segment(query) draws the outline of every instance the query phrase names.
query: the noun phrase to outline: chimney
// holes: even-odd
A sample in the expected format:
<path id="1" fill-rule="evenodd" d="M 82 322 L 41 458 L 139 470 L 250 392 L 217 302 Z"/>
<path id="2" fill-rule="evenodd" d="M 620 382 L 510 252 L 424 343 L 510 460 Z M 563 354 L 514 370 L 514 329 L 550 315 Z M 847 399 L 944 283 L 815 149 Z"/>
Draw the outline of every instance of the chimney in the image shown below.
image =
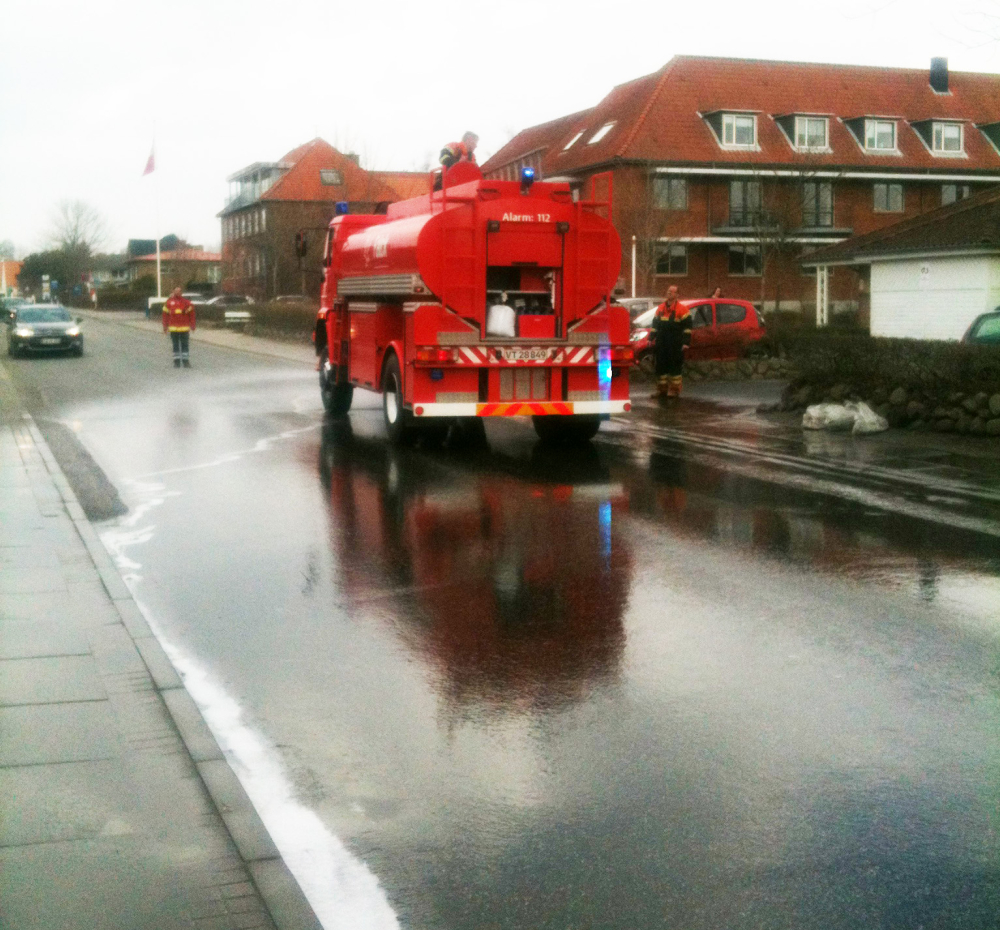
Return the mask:
<path id="1" fill-rule="evenodd" d="M 935 57 L 931 59 L 930 74 L 930 86 L 936 93 L 943 94 L 949 93 L 948 63 L 946 58 Z"/>
<path id="2" fill-rule="evenodd" d="M 357 165 L 359 165 L 360 161 L 359 155 L 356 153 L 346 153 L 346 157 Z M 945 89 L 947 89 L 947 76 L 945 76 Z"/>

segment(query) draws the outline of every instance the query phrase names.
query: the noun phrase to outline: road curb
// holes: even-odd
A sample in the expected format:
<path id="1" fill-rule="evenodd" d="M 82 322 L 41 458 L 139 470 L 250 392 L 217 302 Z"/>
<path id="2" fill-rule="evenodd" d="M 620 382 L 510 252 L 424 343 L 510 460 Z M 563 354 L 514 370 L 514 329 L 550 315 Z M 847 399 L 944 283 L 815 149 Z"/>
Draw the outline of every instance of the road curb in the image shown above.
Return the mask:
<path id="1" fill-rule="evenodd" d="M 225 829 L 242 859 L 259 895 L 278 930 L 323 930 L 299 885 L 282 859 L 269 833 L 164 649 L 153 633 L 113 561 L 86 517 L 69 483 L 33 419 L 22 407 L 21 417 L 50 475 L 62 506 L 69 516 L 112 603 L 151 680 L 152 689 L 160 698 Z"/>

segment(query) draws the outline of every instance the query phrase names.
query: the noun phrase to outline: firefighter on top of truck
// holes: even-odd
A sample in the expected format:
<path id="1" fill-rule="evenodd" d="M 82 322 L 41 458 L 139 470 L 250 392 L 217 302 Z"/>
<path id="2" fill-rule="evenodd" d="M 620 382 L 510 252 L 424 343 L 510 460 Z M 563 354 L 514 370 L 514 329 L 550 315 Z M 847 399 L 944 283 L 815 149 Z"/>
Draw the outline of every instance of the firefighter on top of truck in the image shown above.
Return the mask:
<path id="1" fill-rule="evenodd" d="M 471 131 L 464 134 L 460 142 L 451 142 L 441 150 L 440 159 L 440 164 L 447 169 L 462 161 L 476 162 L 475 151 L 478 141 L 478 136 Z"/>

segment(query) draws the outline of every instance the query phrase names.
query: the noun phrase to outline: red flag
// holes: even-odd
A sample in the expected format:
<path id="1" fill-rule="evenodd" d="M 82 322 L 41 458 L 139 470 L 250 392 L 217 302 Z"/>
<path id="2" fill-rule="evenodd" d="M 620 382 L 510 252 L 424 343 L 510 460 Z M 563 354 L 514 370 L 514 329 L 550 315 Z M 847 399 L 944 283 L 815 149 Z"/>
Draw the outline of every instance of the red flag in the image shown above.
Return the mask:
<path id="1" fill-rule="evenodd" d="M 155 168 L 154 150 L 152 148 L 145 168 L 143 172 L 143 176 L 147 175 L 153 172 Z"/>

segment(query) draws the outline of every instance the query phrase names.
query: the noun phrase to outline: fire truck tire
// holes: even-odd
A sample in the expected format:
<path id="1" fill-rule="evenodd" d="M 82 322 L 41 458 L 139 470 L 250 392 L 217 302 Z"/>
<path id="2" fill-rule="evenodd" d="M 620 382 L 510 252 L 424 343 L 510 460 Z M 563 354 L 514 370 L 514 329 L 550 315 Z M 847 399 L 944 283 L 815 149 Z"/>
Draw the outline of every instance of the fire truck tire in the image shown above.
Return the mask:
<path id="1" fill-rule="evenodd" d="M 385 423 L 390 442 L 394 445 L 404 445 L 413 438 L 413 413 L 404 407 L 403 381 L 397 357 L 393 354 L 387 358 L 383 371 L 382 383 L 383 389 L 383 410 Z"/>
<path id="2" fill-rule="evenodd" d="M 572 444 L 587 442 L 593 438 L 600 428 L 601 418 L 597 415 L 575 415 L 571 416 L 533 416 L 533 425 L 540 440 L 547 443 Z"/>
<path id="3" fill-rule="evenodd" d="M 350 410 L 353 398 L 353 384 L 335 384 L 330 382 L 330 367 L 328 362 L 324 362 L 319 373 L 321 396 L 325 410 L 333 416 L 343 416 Z"/>

